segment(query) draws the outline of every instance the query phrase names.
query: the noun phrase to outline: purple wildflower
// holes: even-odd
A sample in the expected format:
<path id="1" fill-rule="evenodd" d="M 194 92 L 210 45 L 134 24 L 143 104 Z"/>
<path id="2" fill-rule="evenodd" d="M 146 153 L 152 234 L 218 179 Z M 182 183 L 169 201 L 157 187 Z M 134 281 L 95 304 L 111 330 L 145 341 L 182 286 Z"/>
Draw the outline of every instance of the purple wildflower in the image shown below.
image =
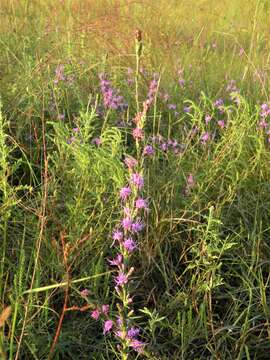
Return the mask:
<path id="1" fill-rule="evenodd" d="M 63 64 L 59 64 L 56 68 L 55 72 L 55 76 L 54 83 L 56 84 L 60 81 L 65 81 L 64 70 L 64 66 Z"/>
<path id="2" fill-rule="evenodd" d="M 91 312 L 91 316 L 94 320 L 98 320 L 100 316 L 100 311 L 97 309 L 96 309 Z"/>
<path id="3" fill-rule="evenodd" d="M 261 105 L 261 110 L 260 115 L 262 118 L 266 118 L 269 114 L 270 116 L 270 109 L 268 105 L 268 104 L 265 103 Z"/>
<path id="4" fill-rule="evenodd" d="M 78 133 L 79 132 L 79 128 L 77 127 L 76 127 L 72 129 L 74 131 L 72 132 Z"/>
<path id="5" fill-rule="evenodd" d="M 82 297 L 87 297 L 90 293 L 91 292 L 87 289 L 83 289 L 80 293 Z"/>
<path id="6" fill-rule="evenodd" d="M 137 164 L 138 163 L 137 160 L 131 157 L 126 157 L 124 161 L 125 165 L 130 169 L 133 169 Z"/>
<path id="7" fill-rule="evenodd" d="M 131 187 L 125 187 L 121 188 L 120 192 L 120 196 L 121 200 L 126 201 L 131 194 L 132 192 L 130 188 Z"/>
<path id="8" fill-rule="evenodd" d="M 259 128 L 262 129 L 266 129 L 268 126 L 268 124 L 265 119 L 262 119 L 259 123 Z"/>
<path id="9" fill-rule="evenodd" d="M 115 278 L 115 283 L 117 287 L 120 286 L 121 286 L 125 285 L 128 281 L 128 277 L 125 273 L 124 274 L 121 270 Z"/>
<path id="10" fill-rule="evenodd" d="M 176 110 L 176 104 L 168 104 L 168 109 L 171 110 Z"/>
<path id="11" fill-rule="evenodd" d="M 118 266 L 122 264 L 123 258 L 122 254 L 117 254 L 117 255 L 114 259 L 110 260 L 108 260 L 109 264 L 113 266 Z"/>
<path id="12" fill-rule="evenodd" d="M 132 225 L 132 231 L 135 233 L 137 233 L 143 230 L 144 226 L 144 225 L 141 220 L 139 220 L 135 222 Z"/>
<path id="13" fill-rule="evenodd" d="M 236 81 L 234 80 L 230 80 L 228 84 L 227 85 L 226 91 L 231 92 L 238 92 L 239 90 L 236 86 Z"/>
<path id="14" fill-rule="evenodd" d="M 102 143 L 100 138 L 98 137 L 97 137 L 92 140 L 92 144 L 97 145 L 95 146 L 100 146 L 101 144 Z"/>
<path id="15" fill-rule="evenodd" d="M 211 121 L 212 117 L 211 115 L 207 114 L 205 117 L 205 123 L 207 124 Z"/>
<path id="16" fill-rule="evenodd" d="M 125 217 L 122 221 L 121 223 L 125 231 L 126 230 L 131 230 L 133 223 L 132 224 L 132 219 L 129 217 Z"/>
<path id="17" fill-rule="evenodd" d="M 104 304 L 103 306 L 102 304 L 102 311 L 103 315 L 108 316 L 109 310 L 109 305 L 108 304 Z"/>
<path id="18" fill-rule="evenodd" d="M 190 188 L 191 187 L 193 186 L 195 182 L 194 183 L 194 178 L 192 174 L 189 174 L 187 178 L 187 184 Z"/>
<path id="19" fill-rule="evenodd" d="M 137 127 L 133 129 L 132 134 L 134 139 L 142 139 L 144 138 L 144 134 L 142 129 L 138 127 Z"/>
<path id="20" fill-rule="evenodd" d="M 138 198 L 135 202 L 135 207 L 138 209 L 147 209 L 147 202 L 146 200 L 142 198 Z"/>
<path id="21" fill-rule="evenodd" d="M 142 189 L 144 185 L 144 180 L 142 176 L 138 173 L 133 173 L 131 176 L 131 183 L 139 189 Z"/>
<path id="22" fill-rule="evenodd" d="M 209 132 L 206 132 L 202 134 L 201 138 L 201 142 L 204 146 L 210 139 L 210 135 Z"/>
<path id="23" fill-rule="evenodd" d="M 136 351 L 140 353 L 143 351 L 144 343 L 137 339 L 132 339 L 130 343 L 130 347 L 131 347 Z"/>
<path id="24" fill-rule="evenodd" d="M 104 335 L 111 331 L 111 330 L 113 326 L 113 321 L 111 320 L 106 320 L 104 324 L 103 331 L 103 333 Z"/>
<path id="25" fill-rule="evenodd" d="M 107 79 L 105 74 L 101 74 L 99 75 L 101 91 L 103 96 L 103 103 L 105 108 L 116 110 L 122 110 L 126 107 L 126 103 L 124 101 L 123 96 L 119 95 L 119 91 L 115 89 L 111 86 L 111 82 Z"/>
<path id="26" fill-rule="evenodd" d="M 224 103 L 223 99 L 220 98 L 218 99 L 214 102 L 214 106 L 217 108 L 219 108 L 224 105 Z"/>
<path id="27" fill-rule="evenodd" d="M 178 82 L 181 88 L 182 86 L 182 89 L 185 85 L 185 80 L 182 78 L 181 77 L 178 81 Z"/>
<path id="28" fill-rule="evenodd" d="M 129 238 L 125 240 L 123 244 L 124 248 L 130 253 L 134 251 L 135 250 L 137 246 L 135 242 L 132 238 Z"/>
<path id="29" fill-rule="evenodd" d="M 160 144 L 160 147 L 163 152 L 166 152 L 168 150 L 168 146 L 167 143 L 164 143 Z"/>
<path id="30" fill-rule="evenodd" d="M 222 130 L 225 126 L 225 121 L 224 120 L 220 120 L 219 119 L 218 124 Z"/>
<path id="31" fill-rule="evenodd" d="M 127 335 L 127 336 L 129 339 L 133 339 L 136 338 L 139 334 L 140 330 L 138 328 L 132 327 L 128 330 Z"/>
<path id="32" fill-rule="evenodd" d="M 121 339 L 122 340 L 124 340 L 126 337 L 126 332 L 125 331 L 117 330 L 115 333 L 115 335 Z"/>
<path id="33" fill-rule="evenodd" d="M 64 120 L 65 116 L 64 114 L 58 114 L 57 119 L 60 120 Z"/>
<path id="34" fill-rule="evenodd" d="M 186 113 L 190 113 L 191 109 L 191 107 L 189 106 L 185 106 L 183 109 L 184 112 Z"/>
<path id="35" fill-rule="evenodd" d="M 116 318 L 116 323 L 119 328 L 122 326 L 123 322 L 120 316 L 118 314 Z"/>
<path id="36" fill-rule="evenodd" d="M 149 89 L 148 91 L 148 95 L 147 97 L 150 104 L 153 102 L 158 89 L 158 81 L 156 80 L 156 76 L 154 76 L 154 78 L 150 83 Z"/>
<path id="37" fill-rule="evenodd" d="M 120 242 L 123 238 L 123 232 L 118 230 L 115 230 L 113 233 L 112 237 L 114 241 L 118 241 Z"/>
<path id="38" fill-rule="evenodd" d="M 144 155 L 145 155 L 149 156 L 154 155 L 154 150 L 153 146 L 149 145 L 147 145 L 144 147 L 143 154 Z"/>

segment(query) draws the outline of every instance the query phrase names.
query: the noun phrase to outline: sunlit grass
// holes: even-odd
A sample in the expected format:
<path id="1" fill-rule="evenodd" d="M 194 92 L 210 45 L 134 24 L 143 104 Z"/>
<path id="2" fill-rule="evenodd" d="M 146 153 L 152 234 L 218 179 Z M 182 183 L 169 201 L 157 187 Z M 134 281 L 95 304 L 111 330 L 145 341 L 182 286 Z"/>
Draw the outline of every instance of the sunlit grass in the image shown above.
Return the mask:
<path id="1" fill-rule="evenodd" d="M 142 355 L 130 350 L 129 359 L 267 359 L 269 351 L 269 204 L 269 115 L 262 115 L 262 104 L 268 103 L 269 61 L 268 21 L 270 9 L 268 1 L 130 1 L 94 1 L 90 0 L 36 1 L 2 0 L 0 6 L 0 93 L 2 105 L 0 120 L 0 237 L 1 241 L 0 328 L 0 356 L 4 359 L 121 359 L 116 336 L 102 334 L 102 322 L 94 321 L 90 312 L 108 303 L 112 319 L 117 315 L 119 300 L 114 290 L 114 271 L 107 262 L 117 254 L 111 234 L 121 221 L 122 204 L 118 191 L 128 183 L 130 175 L 123 161 L 126 156 L 140 157 L 146 144 L 154 151 L 141 159 L 145 185 L 143 191 L 149 205 L 143 234 L 138 238 L 138 250 L 131 255 L 131 265 L 135 267 L 131 284 L 134 312 L 129 316 L 140 330 L 140 339 L 146 344 Z M 145 119 L 143 140 L 136 146 L 132 134 L 136 114 L 152 91 L 152 102 Z M 121 95 L 121 106 L 116 110 L 105 104 L 99 73 L 105 73 L 112 91 L 110 101 Z M 139 62 L 135 47 L 135 29 L 142 30 L 143 49 Z"/>

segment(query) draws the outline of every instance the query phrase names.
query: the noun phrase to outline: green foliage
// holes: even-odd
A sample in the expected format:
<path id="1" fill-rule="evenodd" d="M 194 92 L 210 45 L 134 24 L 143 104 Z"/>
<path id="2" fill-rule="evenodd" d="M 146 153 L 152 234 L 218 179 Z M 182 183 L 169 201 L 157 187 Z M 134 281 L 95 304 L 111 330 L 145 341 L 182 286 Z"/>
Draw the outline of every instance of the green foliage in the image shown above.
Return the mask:
<path id="1" fill-rule="evenodd" d="M 145 119 L 144 145 L 149 144 L 152 137 L 163 137 L 161 143 L 176 138 L 179 151 L 162 150 L 157 141 L 154 145 L 155 154 L 144 158 L 145 194 L 149 201 L 146 226 L 137 251 L 131 258 L 135 270 L 132 276 L 134 319 L 147 346 L 144 356 L 133 352 L 130 359 L 148 358 L 152 360 L 187 359 L 268 359 L 270 325 L 269 278 L 270 192 L 269 147 L 267 131 L 258 128 L 262 103 L 268 103 L 269 71 L 269 47 L 267 21 L 270 9 L 268 1 L 167 1 L 134 3 L 83 0 L 79 1 L 14 1 L 2 0 L 0 6 L 1 19 L 0 60 L 0 236 L 0 315 L 9 304 L 12 312 L 0 328 L 0 357 L 4 359 L 47 359 L 54 340 L 68 289 L 68 305 L 54 351 L 53 359 L 118 359 L 114 336 L 103 336 L 101 324 L 91 318 L 90 313 L 97 305 L 110 304 L 113 313 L 118 299 L 112 294 L 113 275 L 106 261 L 117 252 L 112 246 L 111 232 L 119 222 L 120 212 L 119 189 L 127 184 L 129 173 L 123 162 L 124 155 L 137 153 L 131 134 L 137 109 L 141 109 L 155 71 L 159 71 L 158 84 L 159 91 Z M 112 84 L 129 104 L 123 111 L 105 110 L 98 75 L 105 71 Z M 135 27 L 142 28 L 142 42 L 137 50 L 139 61 L 135 61 L 133 34 Z M 240 92 L 235 89 L 227 90 L 230 79 L 235 79 Z M 221 110 L 214 104 L 219 97 L 225 100 Z M 203 144 L 202 135 L 209 132 L 212 139 Z M 62 65 L 63 74 L 57 80 L 57 67 Z M 180 74 L 186 82 L 182 88 L 179 84 Z M 89 289 L 89 297 L 82 296 L 83 289 Z M 205 115 L 211 115 L 213 120 L 206 124 Z M 193 176 L 193 184 L 188 184 L 189 174 Z M 225 127 L 217 125 L 220 120 L 225 120 Z M 163 100 L 166 93 L 170 96 L 168 101 Z"/>

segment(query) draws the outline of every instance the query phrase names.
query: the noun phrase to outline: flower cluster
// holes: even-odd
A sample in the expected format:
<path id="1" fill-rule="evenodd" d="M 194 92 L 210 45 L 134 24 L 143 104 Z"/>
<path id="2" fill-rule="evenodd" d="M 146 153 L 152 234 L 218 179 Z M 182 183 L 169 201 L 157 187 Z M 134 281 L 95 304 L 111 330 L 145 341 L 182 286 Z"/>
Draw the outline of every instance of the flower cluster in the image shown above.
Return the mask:
<path id="1" fill-rule="evenodd" d="M 105 74 L 101 73 L 100 75 L 99 73 L 100 85 L 101 90 L 103 97 L 103 103 L 105 108 L 107 109 L 118 110 L 122 110 L 126 108 L 127 106 L 126 101 L 125 103 L 123 96 L 119 95 L 119 90 L 114 89 L 111 84 L 111 82 L 107 79 Z"/>
<path id="2" fill-rule="evenodd" d="M 145 227 L 143 217 L 149 212 L 148 200 L 143 197 L 143 190 L 145 186 L 143 172 L 143 156 L 145 149 L 141 149 L 141 145 L 140 141 L 143 137 L 143 130 L 146 114 L 150 104 L 149 100 L 143 104 L 143 111 L 137 113 L 133 121 L 136 126 L 133 131 L 133 136 L 136 142 L 137 152 L 138 159 L 129 156 L 125 156 L 124 163 L 128 171 L 127 183 L 119 190 L 119 199 L 121 204 L 122 214 L 122 218 L 115 227 L 112 233 L 112 246 L 115 250 L 115 256 L 108 259 L 109 265 L 113 268 L 114 274 L 113 278 L 114 282 L 114 289 L 118 299 L 117 308 L 117 316 L 113 319 L 111 315 L 110 318 L 100 309 L 95 309 L 92 313 L 93 318 L 98 319 L 101 313 L 107 316 L 106 320 L 103 325 L 103 334 L 113 334 L 116 339 L 119 343 L 118 350 L 121 354 L 123 359 L 127 359 L 130 349 L 132 349 L 139 353 L 143 352 L 145 344 L 140 340 L 139 328 L 132 326 L 132 317 L 133 311 L 132 307 L 133 299 L 131 295 L 132 274 L 136 270 L 130 264 L 131 256 L 138 248 L 138 237 Z M 148 154 L 152 150 L 148 147 Z"/>
<path id="3" fill-rule="evenodd" d="M 66 79 L 65 75 L 64 74 L 64 65 L 62 64 L 60 64 L 56 67 L 55 72 L 55 76 L 54 83 L 56 84 L 60 81 L 65 81 Z"/>
<path id="4" fill-rule="evenodd" d="M 158 90 L 159 83 L 158 78 L 158 74 L 154 74 L 154 76 L 149 86 L 148 93 L 147 97 L 149 104 L 152 104 L 155 98 L 156 94 Z"/>
<path id="5" fill-rule="evenodd" d="M 64 69 L 64 65 L 63 64 L 59 64 L 56 68 L 55 70 L 55 74 L 54 83 L 56 85 L 61 82 L 66 82 L 67 84 L 71 84 L 73 83 L 75 79 L 75 74 L 65 75 Z"/>
<path id="6" fill-rule="evenodd" d="M 183 77 L 184 72 L 184 68 L 181 67 L 178 71 L 178 83 L 181 88 L 183 88 L 185 85 L 185 81 Z"/>
<path id="7" fill-rule="evenodd" d="M 144 102 L 143 107 L 143 111 L 137 113 L 133 121 L 134 122 L 136 126 L 132 131 L 133 138 L 137 141 L 139 141 L 143 139 L 144 138 L 144 134 L 143 130 L 145 118 L 147 112 L 151 104 L 151 102 L 148 98 L 148 100 Z"/>
<path id="8" fill-rule="evenodd" d="M 149 157 L 154 155 L 156 150 L 158 149 L 162 151 L 163 153 L 167 153 L 171 152 L 176 155 L 181 153 L 184 149 L 184 145 L 179 143 L 176 139 L 166 139 L 162 136 L 160 135 L 156 135 L 158 136 L 154 136 L 150 137 L 150 144 L 145 145 L 144 149 L 143 150 L 143 154 L 145 157 Z"/>
<path id="9" fill-rule="evenodd" d="M 214 103 L 214 107 L 217 108 L 222 114 L 224 111 L 224 100 L 221 98 L 217 99 Z"/>
<path id="10" fill-rule="evenodd" d="M 128 169 L 129 173 L 129 177 L 128 184 L 121 188 L 119 192 L 119 197 L 121 202 L 123 213 L 123 217 L 119 224 L 114 230 L 112 234 L 113 246 L 117 249 L 115 257 L 108 260 L 109 264 L 115 268 L 114 285 L 115 290 L 120 302 L 118 305 L 118 315 L 115 321 L 109 319 L 104 322 L 103 333 L 106 334 L 112 332 L 122 345 L 121 351 L 125 353 L 131 348 L 138 352 L 143 351 L 144 344 L 138 338 L 140 329 L 130 326 L 131 320 L 129 317 L 132 300 L 129 288 L 130 282 L 130 278 L 135 268 L 129 266 L 130 256 L 138 247 L 137 238 L 139 234 L 144 228 L 144 224 L 141 217 L 143 213 L 148 210 L 148 202 L 140 194 L 144 186 L 144 180 L 143 175 L 139 172 L 138 161 L 131 157 L 126 157 L 124 162 Z"/>
<path id="11" fill-rule="evenodd" d="M 260 118 L 258 126 L 258 128 L 264 132 L 267 136 L 267 142 L 270 143 L 270 129 L 269 125 L 270 109 L 269 105 L 267 103 L 263 103 L 260 107 Z"/>

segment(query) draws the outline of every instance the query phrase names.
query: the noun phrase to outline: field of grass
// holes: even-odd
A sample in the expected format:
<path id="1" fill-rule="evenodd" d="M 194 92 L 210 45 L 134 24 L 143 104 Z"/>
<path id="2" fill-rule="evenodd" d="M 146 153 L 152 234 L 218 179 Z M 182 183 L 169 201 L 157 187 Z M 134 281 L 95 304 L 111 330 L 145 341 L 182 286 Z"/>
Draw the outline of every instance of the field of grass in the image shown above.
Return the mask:
<path id="1" fill-rule="evenodd" d="M 269 89 L 270 51 L 269 30 L 270 2 L 266 0 L 143 0 L 0 0 L 0 348 L 0 360 L 82 359 L 105 360 L 149 359 L 154 360 L 241 360 L 270 359 L 270 110 Z"/>

